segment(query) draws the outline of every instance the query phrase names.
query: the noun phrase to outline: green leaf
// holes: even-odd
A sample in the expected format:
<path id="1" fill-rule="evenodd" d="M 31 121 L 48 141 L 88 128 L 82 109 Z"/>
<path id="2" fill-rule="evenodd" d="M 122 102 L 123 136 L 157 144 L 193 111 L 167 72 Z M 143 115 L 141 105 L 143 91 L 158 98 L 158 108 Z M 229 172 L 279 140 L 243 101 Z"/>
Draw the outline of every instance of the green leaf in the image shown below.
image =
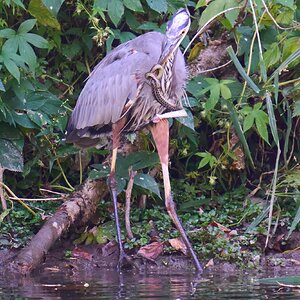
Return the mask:
<path id="1" fill-rule="evenodd" d="M 186 109 L 187 115 L 187 117 L 182 117 L 176 118 L 177 121 L 187 127 L 194 131 L 195 130 L 194 125 L 194 119 L 193 115 L 190 110 Z"/>
<path id="2" fill-rule="evenodd" d="M 19 38 L 19 51 L 21 56 L 28 65 L 32 71 L 35 69 L 37 61 L 36 55 L 33 49 L 24 38 Z"/>
<path id="3" fill-rule="evenodd" d="M 243 126 L 244 132 L 245 132 L 251 128 L 253 126 L 254 122 L 254 115 L 251 113 L 247 115 L 244 120 Z"/>
<path id="4" fill-rule="evenodd" d="M 20 73 L 19 69 L 14 61 L 9 57 L 5 56 L 3 62 L 6 68 L 13 77 L 19 82 L 20 82 Z"/>
<path id="5" fill-rule="evenodd" d="M 289 231 L 286 239 L 288 239 L 292 233 L 296 228 L 296 227 L 300 221 L 300 201 L 298 201 L 299 205 L 298 203 L 298 208 L 295 216 L 293 220 Z"/>
<path id="6" fill-rule="evenodd" d="M 13 29 L 7 28 L 5 29 L 0 30 L 0 38 L 6 38 L 8 39 L 13 37 L 17 34 L 16 33 Z"/>
<path id="7" fill-rule="evenodd" d="M 208 110 L 212 110 L 218 102 L 220 98 L 220 84 L 219 80 L 212 78 L 207 78 L 206 80 L 210 85 L 209 89 L 210 91 L 210 95 L 206 103 L 205 104 L 205 109 Z"/>
<path id="8" fill-rule="evenodd" d="M 161 197 L 158 184 L 153 177 L 147 174 L 139 173 L 134 177 L 134 184 L 143 188 L 155 194 L 156 194 L 160 199 Z"/>
<path id="9" fill-rule="evenodd" d="M 157 11 L 159 13 L 163 13 L 167 12 L 168 6 L 167 1 L 165 0 L 146 0 L 147 3 L 149 7 L 155 11 Z"/>
<path id="10" fill-rule="evenodd" d="M 7 139 L 2 139 L 1 137 L 0 142 L 0 156 L 1 158 L 0 163 L 0 167 L 9 170 L 13 171 L 20 172 L 23 170 L 23 155 L 22 155 L 23 140 L 21 137 L 19 141 L 20 142 Z M 21 143 L 22 145 L 20 148 Z"/>
<path id="11" fill-rule="evenodd" d="M 62 29 L 61 28 L 59 23 L 55 17 L 42 0 L 31 0 L 28 6 L 28 10 L 30 14 L 36 18 L 39 23 L 47 27 L 48 26 L 58 30 Z M 60 4 L 55 4 L 58 5 Z"/>
<path id="12" fill-rule="evenodd" d="M 252 158 L 251 153 L 244 134 L 240 124 L 239 122 L 238 115 L 235 108 L 231 102 L 226 100 L 224 100 L 224 104 L 226 104 L 228 108 L 233 124 L 235 128 L 240 141 L 242 144 L 246 154 L 250 161 L 252 167 L 254 167 L 254 163 Z"/>
<path id="13" fill-rule="evenodd" d="M 29 43 L 33 45 L 38 48 L 43 48 L 47 49 L 49 46 L 48 41 L 42 37 L 36 34 L 32 33 L 27 33 L 25 37 L 24 37 L 27 41 Z"/>
<path id="14" fill-rule="evenodd" d="M 21 24 L 18 29 L 17 33 L 20 34 L 26 33 L 30 31 L 34 26 L 36 23 L 36 19 L 31 19 L 27 20 L 21 23 Z"/>
<path id="15" fill-rule="evenodd" d="M 123 2 L 126 7 L 131 10 L 137 12 L 143 12 L 143 8 L 141 3 L 140 0 L 124 0 Z"/>
<path id="16" fill-rule="evenodd" d="M 117 27 L 124 13 L 124 8 L 123 3 L 119 0 L 113 0 L 115 1 L 110 1 L 108 4 L 108 14 L 111 20 L 114 24 Z"/>
<path id="17" fill-rule="evenodd" d="M 300 116 L 300 100 L 299 100 L 295 102 L 293 113 L 293 117 Z"/>
<path id="18" fill-rule="evenodd" d="M 237 6 L 239 6 L 238 2 L 234 0 L 225 1 L 221 0 L 214 0 L 216 1 L 211 1 L 207 7 L 203 12 L 200 18 L 199 22 L 199 26 L 201 27 L 207 22 L 219 13 L 226 9 Z M 238 15 L 239 11 L 240 10 L 235 10 L 237 11 L 231 11 L 226 13 L 226 17 L 231 24 L 232 27 Z"/>
<path id="19" fill-rule="evenodd" d="M 103 11 L 107 10 L 108 4 L 111 1 L 107 0 L 94 0 L 93 9 L 98 11 L 99 10 Z"/>
<path id="20" fill-rule="evenodd" d="M 43 3 L 54 16 L 55 17 L 56 17 L 62 5 L 65 1 L 66 0 L 42 0 L 43 2 Z"/>
<path id="21" fill-rule="evenodd" d="M 227 85 L 221 82 L 220 86 L 221 90 L 221 94 L 223 98 L 227 100 L 231 98 L 232 97 L 231 92 Z"/>
<path id="22" fill-rule="evenodd" d="M 265 120 L 264 112 L 262 111 L 257 111 L 255 120 L 255 124 L 259 134 L 269 145 L 268 131 L 267 128 L 267 124 Z M 264 114 L 262 114 L 263 112 Z"/>
<path id="23" fill-rule="evenodd" d="M 279 61 L 281 54 L 278 44 L 279 43 L 272 43 L 270 47 L 263 55 L 264 61 L 267 67 L 269 67 L 275 64 Z"/>
<path id="24" fill-rule="evenodd" d="M 292 9 L 294 9 L 294 0 L 276 0 L 276 3 L 282 4 L 284 6 L 288 7 Z"/>

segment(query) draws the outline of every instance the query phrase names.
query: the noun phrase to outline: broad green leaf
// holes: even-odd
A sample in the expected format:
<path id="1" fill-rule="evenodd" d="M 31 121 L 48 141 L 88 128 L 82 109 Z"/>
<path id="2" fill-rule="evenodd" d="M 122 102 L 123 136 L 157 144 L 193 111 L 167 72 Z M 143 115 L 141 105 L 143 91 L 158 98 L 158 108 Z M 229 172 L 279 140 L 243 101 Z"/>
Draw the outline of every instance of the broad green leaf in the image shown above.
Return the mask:
<path id="1" fill-rule="evenodd" d="M 123 3 L 119 0 L 113 0 L 115 1 L 110 1 L 108 4 L 108 14 L 111 20 L 114 24 L 117 27 L 124 13 L 124 8 Z"/>
<path id="2" fill-rule="evenodd" d="M 255 120 L 255 124 L 259 134 L 269 145 L 268 131 L 267 128 L 267 123 L 265 122 L 264 115 L 261 113 L 265 113 L 262 111 L 257 111 Z"/>
<path id="3" fill-rule="evenodd" d="M 231 27 L 233 27 L 240 11 L 239 9 L 235 9 L 235 10 L 230 11 L 226 13 L 225 14 L 226 18 L 227 18 L 231 25 Z M 237 7 L 239 6 L 239 2 L 236 0 L 228 0 L 223 2 L 225 3 L 224 9 L 228 9 L 233 7 Z"/>
<path id="4" fill-rule="evenodd" d="M 143 12 L 143 8 L 141 3 L 140 0 L 124 0 L 123 2 L 126 7 L 131 10 L 137 12 Z"/>
<path id="5" fill-rule="evenodd" d="M 244 120 L 243 127 L 244 132 L 245 132 L 251 128 L 253 126 L 254 122 L 254 115 L 251 113 L 247 115 Z"/>
<path id="6" fill-rule="evenodd" d="M 221 94 L 223 98 L 227 100 L 231 98 L 232 97 L 231 92 L 227 85 L 223 83 L 222 84 L 222 80 L 220 85 L 221 93 Z"/>
<path id="7" fill-rule="evenodd" d="M 291 9 L 284 9 L 286 10 L 277 15 L 278 16 L 274 19 L 280 24 L 287 25 L 293 24 L 292 23 L 294 19 L 294 11 Z"/>
<path id="8" fill-rule="evenodd" d="M 210 93 L 210 95 L 206 103 L 205 104 L 205 109 L 208 110 L 212 110 L 218 102 L 220 98 L 220 84 L 218 80 L 216 79 L 211 78 L 207 78 L 206 80 L 211 86 L 209 87 Z"/>
<path id="9" fill-rule="evenodd" d="M 167 1 L 165 0 L 146 0 L 147 3 L 149 7 L 155 11 L 157 11 L 159 13 L 163 13 L 167 12 L 168 6 Z"/>
<path id="10" fill-rule="evenodd" d="M 268 83 L 274 78 L 276 74 L 280 74 L 282 71 L 283 70 L 288 67 L 289 64 L 300 57 L 300 48 L 294 52 L 288 57 L 286 59 L 273 73 L 270 77 L 268 81 L 266 82 Z"/>
<path id="11" fill-rule="evenodd" d="M 66 0 L 42 0 L 44 5 L 45 5 L 52 14 L 56 17 L 62 5 L 65 1 Z"/>
<path id="12" fill-rule="evenodd" d="M 11 75 L 19 82 L 20 82 L 20 72 L 18 67 L 14 61 L 13 60 L 6 56 L 3 61 L 4 65 Z"/>
<path id="13" fill-rule="evenodd" d="M 198 0 L 197 5 L 196 3 L 195 9 L 197 9 L 201 7 L 206 6 L 207 2 L 206 0 Z"/>
<path id="14" fill-rule="evenodd" d="M 147 174 L 139 173 L 134 177 L 134 184 L 143 188 L 155 194 L 159 197 L 161 198 L 161 197 L 158 184 L 153 177 Z"/>
<path id="15" fill-rule="evenodd" d="M 110 0 L 94 0 L 93 9 L 97 10 L 97 11 L 99 10 L 106 11 L 108 6 L 108 3 L 112 1 Z"/>
<path id="16" fill-rule="evenodd" d="M 16 5 L 22 7 L 24 10 L 25 8 L 25 7 L 22 1 L 24 0 L 12 0 Z"/>
<path id="17" fill-rule="evenodd" d="M 5 29 L 0 30 L 0 38 L 6 38 L 8 39 L 13 37 L 17 34 L 16 33 L 13 29 L 7 28 Z"/>
<path id="18" fill-rule="evenodd" d="M 34 51 L 32 48 L 24 38 L 19 38 L 19 51 L 21 56 L 28 65 L 32 71 L 35 69 L 37 61 L 35 52 Z"/>
<path id="19" fill-rule="evenodd" d="M 207 7 L 203 12 L 201 15 L 199 22 L 199 26 L 201 27 L 207 22 L 219 13 L 229 8 L 239 6 L 238 2 L 234 0 L 225 1 L 221 0 L 214 0 L 216 1 L 211 1 Z M 239 12 L 239 10 L 235 10 L 237 11 L 231 11 L 226 13 L 226 17 L 231 24 L 231 27 L 234 23 L 236 18 Z"/>
<path id="20" fill-rule="evenodd" d="M 300 116 L 300 100 L 299 100 L 295 102 L 293 113 L 293 117 Z"/>
<path id="21" fill-rule="evenodd" d="M 91 165 L 96 169 L 91 170 L 89 173 L 89 179 L 95 179 L 104 178 L 108 176 L 110 172 L 110 170 L 109 166 L 100 164 L 102 165 Z"/>
<path id="22" fill-rule="evenodd" d="M 186 109 L 187 115 L 187 117 L 182 117 L 176 118 L 176 120 L 185 126 L 191 129 L 191 130 L 195 130 L 194 125 L 194 119 L 193 115 L 189 109 Z"/>
<path id="23" fill-rule="evenodd" d="M 36 19 L 30 19 L 28 20 L 27 20 L 21 23 L 21 24 L 18 29 L 17 34 L 21 34 L 29 32 L 35 25 L 36 23 Z"/>
<path id="24" fill-rule="evenodd" d="M 263 55 L 264 61 L 267 67 L 269 67 L 275 64 L 279 61 L 281 54 L 278 44 L 279 43 L 272 43 L 270 47 Z"/>
<path id="25" fill-rule="evenodd" d="M 49 45 L 48 46 L 48 41 L 42 37 L 36 34 L 32 33 L 27 33 L 25 37 L 24 37 L 27 41 L 29 43 L 33 45 L 38 48 L 43 48 L 47 49 Z"/>
<path id="26" fill-rule="evenodd" d="M 28 6 L 28 10 L 30 14 L 36 18 L 39 23 L 47 27 L 48 26 L 53 28 L 59 30 L 61 29 L 60 25 L 58 21 L 52 13 L 47 7 L 42 0 L 31 0 Z M 61 2 L 61 1 L 62 0 L 58 1 Z"/>
<path id="27" fill-rule="evenodd" d="M 23 161 L 22 146 L 20 150 L 20 148 L 17 143 L 11 140 L 7 139 L 2 139 L 1 137 L 0 142 L 0 156 L 1 158 L 0 163 L 0 167 L 8 170 L 20 172 L 23 170 Z M 21 142 L 22 144 L 22 140 L 20 140 Z"/>
<path id="28" fill-rule="evenodd" d="M 286 6 L 292 9 L 294 9 L 294 2 L 296 1 L 292 0 L 276 0 L 276 3 L 283 4 L 281 5 Z"/>
<path id="29" fill-rule="evenodd" d="M 145 22 L 139 26 L 138 29 L 142 30 L 146 30 L 159 31 L 160 27 L 159 28 L 158 24 L 151 22 Z"/>

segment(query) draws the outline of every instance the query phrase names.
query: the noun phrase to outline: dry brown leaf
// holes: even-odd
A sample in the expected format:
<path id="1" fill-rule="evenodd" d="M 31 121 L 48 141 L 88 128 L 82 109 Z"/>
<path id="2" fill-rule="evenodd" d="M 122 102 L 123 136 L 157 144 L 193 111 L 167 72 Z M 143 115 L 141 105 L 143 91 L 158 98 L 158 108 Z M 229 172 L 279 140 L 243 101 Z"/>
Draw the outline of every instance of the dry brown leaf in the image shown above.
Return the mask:
<path id="1" fill-rule="evenodd" d="M 231 132 L 230 145 L 236 157 L 236 160 L 233 161 L 230 167 L 231 170 L 235 170 L 239 171 L 245 169 L 245 156 L 242 148 L 240 147 L 242 146 L 238 146 L 235 148 L 234 149 L 235 145 L 239 143 L 239 139 L 234 129 L 232 129 Z"/>
<path id="2" fill-rule="evenodd" d="M 214 266 L 214 261 L 215 260 L 211 259 L 206 263 L 205 268 L 209 268 Z"/>
<path id="3" fill-rule="evenodd" d="M 83 258 L 87 260 L 91 261 L 93 256 L 91 253 L 89 253 L 78 247 L 76 247 L 72 252 L 72 257 L 81 258 Z"/>
<path id="4" fill-rule="evenodd" d="M 216 227 L 217 227 L 223 231 L 224 233 L 228 233 L 232 231 L 231 230 L 223 225 L 215 221 L 214 221 L 209 225 Z"/>
<path id="5" fill-rule="evenodd" d="M 182 238 L 172 238 L 174 239 L 169 239 L 168 241 L 173 248 L 178 251 L 180 251 L 184 254 L 187 255 L 187 248 L 186 246 L 181 239 Z"/>
<path id="6" fill-rule="evenodd" d="M 152 242 L 151 244 L 144 246 L 140 248 L 137 254 L 138 255 L 150 260 L 155 260 L 163 251 L 163 243 L 159 242 Z"/>
<path id="7" fill-rule="evenodd" d="M 116 241 L 114 240 L 111 241 L 106 244 L 101 248 L 102 252 L 102 255 L 105 257 L 109 256 L 113 253 L 118 250 L 118 245 Z"/>
<path id="8" fill-rule="evenodd" d="M 232 230 L 227 234 L 230 236 L 237 236 L 238 234 L 237 230 Z"/>

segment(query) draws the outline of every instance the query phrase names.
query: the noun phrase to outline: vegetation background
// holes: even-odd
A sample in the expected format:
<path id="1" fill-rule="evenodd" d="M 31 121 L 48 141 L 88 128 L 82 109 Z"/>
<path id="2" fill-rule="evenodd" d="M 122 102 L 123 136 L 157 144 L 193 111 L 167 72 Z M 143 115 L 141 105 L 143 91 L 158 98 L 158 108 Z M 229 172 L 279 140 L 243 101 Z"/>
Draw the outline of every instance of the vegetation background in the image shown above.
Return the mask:
<path id="1" fill-rule="evenodd" d="M 187 87 L 189 103 L 186 108 L 190 117 L 172 122 L 171 150 L 172 154 L 171 174 L 175 200 L 182 219 L 198 251 L 202 256 L 214 254 L 223 259 L 236 259 L 254 264 L 253 251 L 263 247 L 258 241 L 270 231 L 283 234 L 282 238 L 276 241 L 276 247 L 284 251 L 288 239 L 299 226 L 300 216 L 300 138 L 300 67 L 300 1 L 286 0 L 213 1 L 145 0 L 77 0 L 0 0 L 0 176 L 2 212 L 0 216 L 0 247 L 20 247 L 41 225 L 43 220 L 55 210 L 64 196 L 69 193 L 86 178 L 106 178 L 107 172 L 102 164 L 109 151 L 91 149 L 80 153 L 75 147 L 64 142 L 64 131 L 71 111 L 90 71 L 112 48 L 145 32 L 154 30 L 164 32 L 168 18 L 180 7 L 187 6 L 191 14 L 192 22 L 191 30 L 183 43 L 183 49 L 204 24 L 210 21 L 202 38 L 197 37 L 186 53 L 192 75 Z M 154 226 L 163 242 L 178 237 L 163 207 L 160 190 L 161 175 L 157 165 L 158 161 L 150 136 L 142 132 L 138 135 L 127 136 L 128 143 L 138 143 L 139 151 L 131 153 L 126 159 L 118 157 L 118 169 L 120 200 L 124 197 L 130 166 L 139 171 L 134 180 L 132 221 L 135 238 L 125 243 L 129 249 L 145 245 L 151 240 L 149 233 Z M 109 195 L 104 195 L 99 205 L 98 231 L 86 230 L 77 242 L 84 243 L 103 242 L 112 238 L 110 217 L 111 211 Z M 213 72 L 199 74 L 199 57 L 212 42 L 227 46 L 227 61 L 233 62 Z M 171 252 L 176 250 L 170 246 L 165 250 Z M 246 245 L 251 251 L 242 251 Z M 35 201 L 36 197 L 45 201 Z"/>

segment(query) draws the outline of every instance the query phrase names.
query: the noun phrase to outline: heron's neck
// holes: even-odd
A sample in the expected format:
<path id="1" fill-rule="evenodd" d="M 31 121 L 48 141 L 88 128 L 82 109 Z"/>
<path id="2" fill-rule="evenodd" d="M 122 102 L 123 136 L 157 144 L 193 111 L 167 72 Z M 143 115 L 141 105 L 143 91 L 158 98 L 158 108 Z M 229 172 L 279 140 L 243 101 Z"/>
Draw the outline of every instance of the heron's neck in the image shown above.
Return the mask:
<path id="1" fill-rule="evenodd" d="M 177 51 L 175 51 L 167 60 L 163 66 L 163 70 L 164 69 L 161 81 L 161 89 L 164 95 L 170 96 L 172 82 L 173 80 L 173 67 L 175 56 Z"/>

